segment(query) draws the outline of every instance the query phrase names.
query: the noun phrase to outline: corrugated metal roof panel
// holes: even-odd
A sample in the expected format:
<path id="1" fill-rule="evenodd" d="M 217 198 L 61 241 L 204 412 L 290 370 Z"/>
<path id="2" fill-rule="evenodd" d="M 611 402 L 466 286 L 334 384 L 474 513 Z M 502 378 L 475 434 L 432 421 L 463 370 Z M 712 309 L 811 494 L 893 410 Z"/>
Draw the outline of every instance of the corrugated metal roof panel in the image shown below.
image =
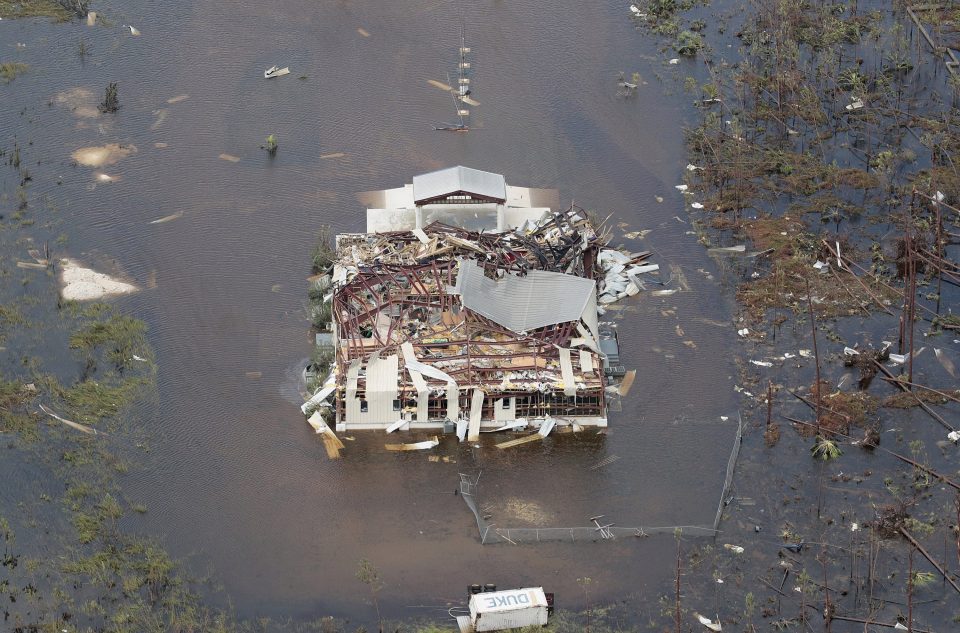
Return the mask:
<path id="1" fill-rule="evenodd" d="M 443 197 L 460 191 L 476 195 L 483 198 L 489 198 L 502 202 L 506 200 L 506 184 L 503 175 L 478 170 L 461 166 L 457 166 L 413 177 L 413 196 L 416 204 Z"/>
<path id="2" fill-rule="evenodd" d="M 579 320 L 594 290 L 595 284 L 593 280 L 571 275 L 549 271 L 531 270 L 523 277 L 508 273 L 502 279 L 494 280 L 485 276 L 482 267 L 472 260 L 465 260 L 461 263 L 457 284 L 463 306 L 515 332 L 525 332 L 550 325 Z"/>

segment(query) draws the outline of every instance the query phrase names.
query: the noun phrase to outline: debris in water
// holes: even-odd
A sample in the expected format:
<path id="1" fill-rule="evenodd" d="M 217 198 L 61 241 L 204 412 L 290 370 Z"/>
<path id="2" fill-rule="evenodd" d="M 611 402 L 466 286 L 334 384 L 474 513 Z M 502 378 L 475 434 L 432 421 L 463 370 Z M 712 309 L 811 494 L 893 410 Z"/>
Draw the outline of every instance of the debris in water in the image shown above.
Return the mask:
<path id="1" fill-rule="evenodd" d="M 362 28 L 357 28 L 357 31 L 361 36 L 366 37 L 370 37 L 370 33 L 364 29 Z"/>
<path id="2" fill-rule="evenodd" d="M 676 289 L 668 289 L 664 290 L 660 290 L 652 291 L 651 294 L 653 296 L 671 296 L 679 291 Z"/>
<path id="3" fill-rule="evenodd" d="M 386 429 L 387 434 L 394 432 L 398 430 L 410 422 L 407 420 L 401 419 L 389 425 Z"/>
<path id="4" fill-rule="evenodd" d="M 149 222 L 149 224 L 159 224 L 168 222 L 179 218 L 183 216 L 184 212 L 183 211 L 179 211 L 175 213 Z"/>
<path id="5" fill-rule="evenodd" d="M 327 154 L 319 156 L 320 159 L 332 159 L 344 157 L 346 154 L 342 152 L 337 152 L 333 153 Z"/>
<path id="6" fill-rule="evenodd" d="M 799 355 L 804 358 L 812 358 L 813 356 L 812 351 L 808 349 L 802 349 L 798 350 Z"/>
<path id="7" fill-rule="evenodd" d="M 433 79 L 428 79 L 427 82 L 433 86 L 439 89 L 446 91 L 451 91 L 454 89 L 450 85 Z"/>
<path id="8" fill-rule="evenodd" d="M 772 367 L 773 363 L 766 361 L 760 361 L 751 359 L 750 362 L 751 363 L 758 366 L 765 367 Z"/>
<path id="9" fill-rule="evenodd" d="M 136 146 L 132 145 L 123 146 L 118 144 L 109 144 L 99 147 L 86 147 L 75 150 L 71 155 L 74 160 L 81 165 L 91 167 L 100 167 L 114 164 L 125 158 L 129 155 L 137 152 Z"/>
<path id="10" fill-rule="evenodd" d="M 746 249 L 745 245 L 735 245 L 737 246 L 725 247 L 716 247 L 708 249 L 707 253 L 710 254 L 738 253 L 744 253 Z"/>
<path id="11" fill-rule="evenodd" d="M 711 630 L 717 632 L 721 632 L 721 624 L 718 618 L 717 622 L 713 622 L 709 619 L 695 612 L 694 611 L 693 615 L 702 625 Z"/>
<path id="12" fill-rule="evenodd" d="M 679 63 L 679 58 L 671 58 L 668 63 L 672 65 L 680 64 Z"/>
<path id="13" fill-rule="evenodd" d="M 746 550 L 741 546 L 730 544 L 724 544 L 723 547 L 728 550 L 736 554 L 741 554 Z"/>
<path id="14" fill-rule="evenodd" d="M 937 359 L 943 367 L 953 378 L 957 378 L 957 374 L 955 366 L 951 359 L 939 348 L 934 348 L 934 353 Z"/>
<path id="15" fill-rule="evenodd" d="M 951 431 L 947 436 L 949 440 L 956 444 L 956 443 L 960 442 L 960 432 L 956 431 Z"/>
<path id="16" fill-rule="evenodd" d="M 497 449 L 504 449 L 513 447 L 534 441 L 542 440 L 543 436 L 538 432 L 533 433 L 533 434 L 512 440 L 500 443 L 495 445 Z"/>
<path id="17" fill-rule="evenodd" d="M 340 451 L 346 447 L 323 420 L 320 411 L 315 411 L 307 421 L 314 429 L 316 433 L 322 435 L 323 443 L 329 459 L 337 459 L 341 458 Z"/>
<path id="18" fill-rule="evenodd" d="M 852 111 L 863 108 L 864 104 L 862 100 L 858 99 L 854 99 L 851 103 L 845 106 L 846 110 Z"/>
<path id="19" fill-rule="evenodd" d="M 86 26 L 95 26 L 97 17 L 97 12 L 93 11 L 87 12 L 86 21 Z"/>
<path id="20" fill-rule="evenodd" d="M 235 163 L 240 161 L 239 157 L 230 154 L 224 153 L 219 154 L 219 158 L 226 161 Z"/>
<path id="21" fill-rule="evenodd" d="M 704 205 L 698 202 L 692 202 L 690 206 L 695 209 L 703 209 Z"/>
<path id="22" fill-rule="evenodd" d="M 138 29 L 131 25 L 122 25 L 126 28 L 128 28 L 132 36 L 137 36 L 141 35 L 141 33 Z"/>
<path id="23" fill-rule="evenodd" d="M 430 440 L 413 443 L 389 444 L 384 445 L 386 450 L 391 451 L 402 451 L 425 450 L 433 448 L 439 445 L 439 440 L 437 436 L 435 436 Z"/>
<path id="24" fill-rule="evenodd" d="M 166 103 L 171 104 L 175 104 L 183 101 L 189 98 L 189 94 L 181 94 L 166 100 Z"/>
<path id="25" fill-rule="evenodd" d="M 81 432 L 94 435 L 104 434 L 91 427 L 69 420 L 58 415 L 49 409 L 45 405 L 41 404 L 39 406 L 42 412 L 70 427 Z"/>
<path id="26" fill-rule="evenodd" d="M 688 190 L 688 185 L 684 184 L 680 184 L 682 185 L 676 185 L 675 188 L 676 189 L 682 192 L 684 192 Z"/>
<path id="27" fill-rule="evenodd" d="M 273 78 L 286 75 L 290 73 L 289 67 L 285 67 L 281 68 L 276 65 L 274 65 L 264 71 L 264 78 Z"/>
<path id="28" fill-rule="evenodd" d="M 98 172 L 94 174 L 95 178 L 98 182 L 107 183 L 116 182 L 122 179 L 120 176 L 111 176 L 102 172 Z"/>
<path id="29" fill-rule="evenodd" d="M 100 299 L 105 297 L 132 293 L 138 291 L 137 286 L 119 281 L 109 276 L 81 266 L 72 259 L 62 259 L 60 263 L 62 268 L 61 277 L 62 284 L 61 295 L 63 299 L 80 301 Z"/>
<path id="30" fill-rule="evenodd" d="M 749 329 L 747 328 L 743 328 L 737 331 L 738 335 L 742 337 L 746 337 L 749 333 Z"/>

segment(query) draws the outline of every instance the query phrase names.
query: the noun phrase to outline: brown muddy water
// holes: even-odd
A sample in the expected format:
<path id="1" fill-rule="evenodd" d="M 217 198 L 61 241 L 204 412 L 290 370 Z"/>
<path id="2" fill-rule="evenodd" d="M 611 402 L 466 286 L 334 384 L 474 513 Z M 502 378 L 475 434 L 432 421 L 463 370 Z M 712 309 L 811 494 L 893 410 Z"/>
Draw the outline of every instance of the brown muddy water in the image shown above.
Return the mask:
<path id="1" fill-rule="evenodd" d="M 463 4 L 467 43 L 474 50 L 474 131 L 467 134 L 436 133 L 431 126 L 452 119 L 452 100 L 426 82 L 455 71 L 460 6 L 452 2 L 356 3 L 287 1 L 271 3 L 143 2 L 98 5 L 110 26 L 17 21 L 0 23 L 0 46 L 4 59 L 29 63 L 30 71 L 0 89 L 0 127 L 5 148 L 17 138 L 32 166 L 31 196 L 48 200 L 52 223 L 37 223 L 36 239 L 68 238 L 57 251 L 106 268 L 110 262 L 147 289 L 117 303 L 148 323 L 159 366 L 160 410 L 143 412 L 154 432 L 147 461 L 124 478 L 126 495 L 149 506 L 148 514 L 128 520 L 128 528 L 159 536 L 172 553 L 213 574 L 241 615 L 356 616 L 369 610 L 354 574 L 359 558 L 370 558 L 384 578 L 385 616 L 396 618 L 433 613 L 406 607 L 459 601 L 467 583 L 537 584 L 556 591 L 562 607 L 584 605 L 577 578 L 593 578 L 592 600 L 655 595 L 674 565 L 670 536 L 601 543 L 481 546 L 473 517 L 454 492 L 458 470 L 482 471 L 481 486 L 497 525 L 587 526 L 590 515 L 604 514 L 620 525 L 712 524 L 733 436 L 736 407 L 730 303 L 688 221 L 677 185 L 684 172 L 681 126 L 683 65 L 670 67 L 649 38 L 634 30 L 623 3 L 491 2 Z M 330 462 L 298 410 L 296 374 L 312 348 L 305 305 L 309 259 L 319 224 L 331 224 L 336 232 L 361 230 L 365 219 L 355 192 L 402 185 L 418 173 L 457 164 L 503 173 L 512 184 L 559 188 L 563 203 L 571 201 L 650 234 L 627 247 L 653 250 L 666 280 L 681 271 L 690 289 L 662 299 L 644 295 L 615 312 L 626 366 L 639 369 L 638 381 L 604 437 L 554 437 L 540 444 L 498 453 L 489 436 L 475 449 L 445 439 L 438 450 L 456 463 L 430 463 L 425 454 L 388 455 L 378 434 L 357 434 L 341 461 Z M 109 143 L 137 146 L 136 152 L 100 170 L 70 164 L 73 150 Z M 120 113 L 96 116 L 93 109 L 108 81 L 119 81 Z M 640 72 L 642 86 L 632 99 L 616 97 L 617 71 Z M 267 81 L 261 71 L 274 64 L 290 65 L 292 75 Z M 275 160 L 258 148 L 272 132 L 280 143 Z M 590 468 L 611 455 L 619 458 L 603 468 Z M 120 27 L 126 23 L 141 30 L 139 38 Z M 18 358 L 12 349 L 2 352 L 6 364 Z M 95 170 L 120 180 L 99 182 Z"/>

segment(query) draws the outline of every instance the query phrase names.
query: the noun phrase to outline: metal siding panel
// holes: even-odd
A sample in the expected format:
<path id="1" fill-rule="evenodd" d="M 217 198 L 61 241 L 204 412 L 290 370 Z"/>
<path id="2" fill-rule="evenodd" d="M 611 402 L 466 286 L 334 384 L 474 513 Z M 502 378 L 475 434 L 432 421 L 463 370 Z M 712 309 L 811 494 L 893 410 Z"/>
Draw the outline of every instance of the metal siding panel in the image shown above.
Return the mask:
<path id="1" fill-rule="evenodd" d="M 455 383 L 450 385 L 448 382 L 447 393 L 447 418 L 455 423 L 459 418 L 459 391 Z"/>
<path id="2" fill-rule="evenodd" d="M 571 350 L 568 348 L 559 348 L 559 357 L 561 368 L 561 374 L 564 385 L 564 395 L 569 396 L 575 396 L 577 389 L 571 359 Z"/>
<path id="3" fill-rule="evenodd" d="M 417 421 L 421 422 L 429 420 L 429 411 L 428 407 L 429 403 L 429 392 L 426 392 L 418 394 L 417 407 Z"/>
<path id="4" fill-rule="evenodd" d="M 484 276 L 482 267 L 473 260 L 463 260 L 458 274 L 457 285 L 464 306 L 516 332 L 524 332 L 550 325 L 579 320 L 595 291 L 595 284 L 593 280 L 566 274 L 547 271 L 532 270 L 524 278 L 509 273 L 497 281 Z"/>
<path id="5" fill-rule="evenodd" d="M 480 389 L 474 389 L 472 395 L 468 436 L 468 441 L 474 442 L 479 441 L 479 436 L 481 419 L 483 402 L 486 394 Z"/>

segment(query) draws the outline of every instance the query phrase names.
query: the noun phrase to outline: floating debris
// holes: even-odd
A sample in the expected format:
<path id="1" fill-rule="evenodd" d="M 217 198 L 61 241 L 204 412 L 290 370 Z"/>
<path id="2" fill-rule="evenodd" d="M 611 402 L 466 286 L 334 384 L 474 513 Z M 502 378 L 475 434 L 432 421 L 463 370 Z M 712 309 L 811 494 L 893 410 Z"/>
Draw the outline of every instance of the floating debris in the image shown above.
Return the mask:
<path id="1" fill-rule="evenodd" d="M 149 222 L 149 224 L 159 224 L 168 222 L 179 218 L 184 215 L 184 211 L 179 211 L 175 213 Z"/>
<path id="2" fill-rule="evenodd" d="M 934 348 L 934 353 L 936 358 L 944 369 L 954 378 L 957 378 L 957 374 L 955 366 L 951 359 L 939 348 Z"/>
<path id="3" fill-rule="evenodd" d="M 98 435 L 103 435 L 103 433 L 91 427 L 69 420 L 58 415 L 41 403 L 39 407 L 42 412 L 55 419 L 61 422 L 69 427 L 87 434 Z"/>
<path id="4" fill-rule="evenodd" d="M 708 249 L 707 252 L 709 254 L 721 254 L 740 253 L 744 253 L 746 249 L 746 245 L 737 245 L 729 247 L 716 247 Z"/>
<path id="5" fill-rule="evenodd" d="M 94 300 L 112 296 L 129 294 L 139 290 L 136 286 L 120 281 L 109 276 L 81 266 L 75 261 L 71 259 L 62 259 L 60 262 L 62 271 L 61 276 L 62 287 L 61 292 L 62 299 L 79 301 Z"/>
<path id="6" fill-rule="evenodd" d="M 724 544 L 723 547 L 728 550 L 736 554 L 741 554 L 746 550 L 741 546 L 730 544 Z"/>
<path id="7" fill-rule="evenodd" d="M 221 153 L 218 157 L 223 160 L 235 163 L 241 160 L 239 157 L 229 154 L 225 153 Z"/>
<path id="8" fill-rule="evenodd" d="M 385 449 L 389 451 L 404 451 L 425 450 L 433 448 L 439 445 L 439 440 L 437 436 L 435 436 L 430 440 L 413 443 L 387 444 L 384 445 Z"/>
<path id="9" fill-rule="evenodd" d="M 362 28 L 357 28 L 357 33 L 364 37 L 370 37 L 370 33 L 366 30 Z"/>
<path id="10" fill-rule="evenodd" d="M 171 104 L 175 104 L 183 101 L 189 98 L 189 94 L 181 94 L 166 100 L 166 103 Z"/>
<path id="11" fill-rule="evenodd" d="M 696 619 L 704 626 L 712 631 L 719 632 L 721 631 L 721 625 L 720 621 L 714 622 L 707 618 L 695 612 L 693 614 Z"/>
<path id="12" fill-rule="evenodd" d="M 291 73 L 289 67 L 285 67 L 281 68 L 275 65 L 264 71 L 264 78 L 273 78 L 283 76 Z"/>

